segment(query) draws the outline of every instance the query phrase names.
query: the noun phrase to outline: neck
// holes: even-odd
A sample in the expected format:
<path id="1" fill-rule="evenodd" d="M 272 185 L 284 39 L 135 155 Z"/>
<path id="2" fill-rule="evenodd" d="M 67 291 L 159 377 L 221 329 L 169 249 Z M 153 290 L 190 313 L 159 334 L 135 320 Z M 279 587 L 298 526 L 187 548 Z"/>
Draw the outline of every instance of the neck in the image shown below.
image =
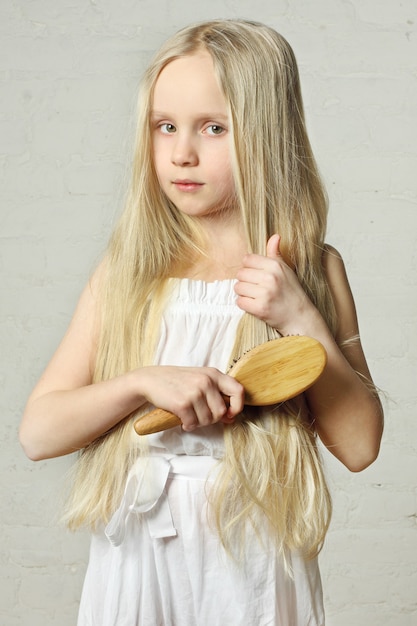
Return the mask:
<path id="1" fill-rule="evenodd" d="M 205 254 L 201 255 L 181 273 L 183 277 L 192 278 L 212 282 L 216 280 L 235 278 L 237 271 L 241 267 L 243 257 L 248 251 L 246 240 L 240 219 L 233 219 L 229 216 L 223 216 L 223 219 L 205 220 L 202 225 L 206 243 L 205 246 Z"/>

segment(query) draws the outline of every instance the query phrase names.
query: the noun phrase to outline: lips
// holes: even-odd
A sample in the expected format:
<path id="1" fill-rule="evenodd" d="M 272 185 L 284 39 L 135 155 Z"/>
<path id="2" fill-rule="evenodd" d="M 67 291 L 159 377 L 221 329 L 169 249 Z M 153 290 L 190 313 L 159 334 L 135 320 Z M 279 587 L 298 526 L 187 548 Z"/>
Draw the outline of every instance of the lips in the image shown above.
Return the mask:
<path id="1" fill-rule="evenodd" d="M 187 179 L 177 179 L 171 182 L 173 183 L 173 184 L 178 190 L 188 192 L 192 192 L 202 188 L 201 187 L 205 184 L 199 182 Z"/>

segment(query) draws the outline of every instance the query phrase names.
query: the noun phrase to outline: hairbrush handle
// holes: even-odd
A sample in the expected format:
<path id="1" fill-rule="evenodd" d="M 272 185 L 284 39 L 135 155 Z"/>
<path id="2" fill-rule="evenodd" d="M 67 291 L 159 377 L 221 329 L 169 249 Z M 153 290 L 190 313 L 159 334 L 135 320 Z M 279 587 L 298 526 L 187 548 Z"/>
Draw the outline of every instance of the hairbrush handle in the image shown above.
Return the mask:
<path id="1" fill-rule="evenodd" d="M 182 423 L 179 417 L 172 413 L 163 409 L 156 408 L 141 418 L 135 421 L 134 428 L 138 435 L 146 435 L 155 433 L 181 425 Z"/>

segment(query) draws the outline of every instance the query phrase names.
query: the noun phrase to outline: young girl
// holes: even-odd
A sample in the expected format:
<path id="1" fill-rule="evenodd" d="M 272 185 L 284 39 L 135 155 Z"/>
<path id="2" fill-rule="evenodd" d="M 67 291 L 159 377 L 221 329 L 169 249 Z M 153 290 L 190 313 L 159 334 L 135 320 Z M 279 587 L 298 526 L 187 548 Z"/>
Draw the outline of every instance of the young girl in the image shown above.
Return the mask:
<path id="1" fill-rule="evenodd" d="M 332 453 L 352 471 L 361 471 L 377 458 L 382 428 L 382 413 L 360 344 L 354 304 L 340 254 L 324 244 L 326 201 L 306 132 L 296 60 L 287 42 L 272 29 L 249 21 L 216 21 L 185 28 L 164 45 L 145 74 L 141 92 L 132 180 L 124 211 L 103 260 L 84 291 L 64 339 L 30 397 L 22 421 L 21 440 L 28 457 L 39 460 L 81 450 L 67 514 L 70 527 L 90 526 L 93 531 L 90 558 L 79 613 L 79 626 L 203 626 L 238 625 L 315 626 L 325 623 L 317 558 L 330 518 L 330 502 L 316 445 L 317 434 Z M 327 351 L 327 367 L 316 384 L 293 401 L 262 409 L 244 409 L 242 385 L 223 372 L 244 351 L 266 340 L 285 335 L 308 335 L 320 341 Z M 132 423 L 154 405 L 178 414 L 183 426 L 145 437 L 136 436 Z M 227 407 L 222 393 L 231 398 Z"/>

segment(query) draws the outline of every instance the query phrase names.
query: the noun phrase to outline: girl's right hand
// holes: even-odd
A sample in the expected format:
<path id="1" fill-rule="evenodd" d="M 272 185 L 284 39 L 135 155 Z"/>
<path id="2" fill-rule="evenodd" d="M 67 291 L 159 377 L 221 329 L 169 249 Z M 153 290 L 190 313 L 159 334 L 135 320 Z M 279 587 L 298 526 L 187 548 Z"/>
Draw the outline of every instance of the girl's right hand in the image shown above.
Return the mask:
<path id="1" fill-rule="evenodd" d="M 138 378 L 138 392 L 152 404 L 175 414 L 181 419 L 183 429 L 189 432 L 200 426 L 207 426 L 221 421 L 225 423 L 232 423 L 235 416 L 243 410 L 244 400 L 244 387 L 234 379 L 214 368 L 204 367 L 199 368 L 175 366 L 148 366 L 135 371 Z M 230 397 L 230 406 L 226 405 L 223 395 Z"/>

